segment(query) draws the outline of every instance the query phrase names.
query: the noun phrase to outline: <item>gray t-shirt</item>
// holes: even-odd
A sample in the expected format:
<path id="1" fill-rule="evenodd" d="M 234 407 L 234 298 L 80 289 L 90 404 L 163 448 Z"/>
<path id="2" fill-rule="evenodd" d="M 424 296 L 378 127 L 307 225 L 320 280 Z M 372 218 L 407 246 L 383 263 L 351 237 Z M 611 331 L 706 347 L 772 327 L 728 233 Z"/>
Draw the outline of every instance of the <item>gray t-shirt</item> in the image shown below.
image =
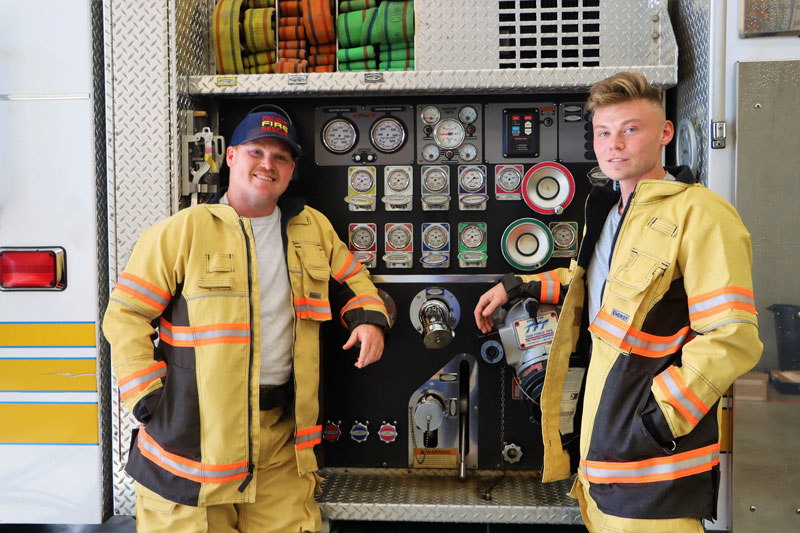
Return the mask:
<path id="1" fill-rule="evenodd" d="M 255 255 L 257 263 L 260 300 L 260 322 L 261 354 L 260 385 L 281 385 L 289 380 L 291 373 L 293 310 L 289 280 L 280 230 L 281 213 L 277 205 L 274 212 L 266 217 L 249 218 L 255 241 Z M 227 195 L 223 195 L 221 202 L 227 204 Z"/>
<path id="2" fill-rule="evenodd" d="M 589 323 L 593 322 L 600 309 L 604 285 L 609 275 L 610 261 L 614 238 L 621 219 L 617 204 L 613 206 L 608 215 L 596 244 L 586 275 L 587 282 Z"/>

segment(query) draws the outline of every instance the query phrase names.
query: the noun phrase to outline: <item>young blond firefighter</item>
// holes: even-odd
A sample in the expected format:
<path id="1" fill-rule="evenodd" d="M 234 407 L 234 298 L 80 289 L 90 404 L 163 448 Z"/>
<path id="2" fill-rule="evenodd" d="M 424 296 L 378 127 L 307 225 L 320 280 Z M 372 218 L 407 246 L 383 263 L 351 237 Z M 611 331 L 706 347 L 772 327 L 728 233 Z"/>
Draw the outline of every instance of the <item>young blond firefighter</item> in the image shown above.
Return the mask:
<path id="1" fill-rule="evenodd" d="M 133 434 L 127 472 L 137 481 L 137 530 L 151 532 L 207 531 L 214 532 L 255 532 L 320 531 L 321 515 L 313 496 L 320 486 L 313 446 L 321 442 L 321 427 L 318 422 L 319 324 L 332 318 L 328 294 L 329 278 L 334 278 L 351 297 L 340 315 L 352 333 L 344 349 L 361 344 L 357 368 L 379 360 L 383 350 L 383 328 L 389 327 L 387 312 L 367 272 L 338 238 L 326 216 L 285 194 L 301 151 L 291 119 L 278 112 L 250 112 L 234 131 L 225 157 L 231 171 L 228 191 L 209 203 L 188 208 L 143 232 L 112 294 L 102 328 L 112 347 L 113 362 L 122 400 L 142 425 Z"/>
<path id="2" fill-rule="evenodd" d="M 556 481 L 578 471 L 571 495 L 579 500 L 584 521 L 591 531 L 665 533 L 702 532 L 701 519 L 715 517 L 719 482 L 718 400 L 736 378 L 756 365 L 761 353 L 752 288 L 750 236 L 732 205 L 698 183 L 686 167 L 665 170 L 661 163 L 662 148 L 673 138 L 673 124 L 665 118 L 660 92 L 640 75 L 622 72 L 592 86 L 586 108 L 593 116 L 594 147 L 601 170 L 619 186 L 619 193 L 608 187 L 594 187 L 586 203 L 585 231 L 578 258 L 569 267 L 534 275 L 508 276 L 480 298 L 474 313 L 479 328 L 486 333 L 493 327 L 492 311 L 523 293 L 547 303 L 563 304 L 552 345 L 541 400 L 544 459 L 543 481 Z M 568 367 L 587 367 L 578 428 L 563 436 L 558 425 L 562 391 Z"/>

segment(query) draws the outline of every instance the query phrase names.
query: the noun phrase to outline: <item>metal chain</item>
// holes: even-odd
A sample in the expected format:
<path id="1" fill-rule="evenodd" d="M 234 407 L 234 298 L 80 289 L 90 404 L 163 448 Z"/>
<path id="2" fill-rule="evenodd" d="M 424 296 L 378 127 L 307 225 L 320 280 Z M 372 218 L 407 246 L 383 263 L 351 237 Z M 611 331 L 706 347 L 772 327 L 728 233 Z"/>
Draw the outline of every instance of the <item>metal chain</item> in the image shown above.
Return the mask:
<path id="1" fill-rule="evenodd" d="M 500 404 L 501 408 L 500 419 L 500 439 L 501 461 L 502 463 L 502 451 L 506 445 L 505 438 L 505 421 L 506 399 L 506 365 L 502 364 L 501 368 L 500 385 Z"/>

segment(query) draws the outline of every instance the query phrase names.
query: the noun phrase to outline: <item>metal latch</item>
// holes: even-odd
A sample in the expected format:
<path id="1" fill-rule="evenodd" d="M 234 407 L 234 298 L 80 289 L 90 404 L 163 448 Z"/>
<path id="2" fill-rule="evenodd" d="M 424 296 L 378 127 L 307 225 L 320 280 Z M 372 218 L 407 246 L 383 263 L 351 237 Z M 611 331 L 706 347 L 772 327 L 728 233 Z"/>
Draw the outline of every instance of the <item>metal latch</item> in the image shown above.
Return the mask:
<path id="1" fill-rule="evenodd" d="M 725 121 L 712 121 L 711 126 L 711 149 L 720 149 L 725 148 L 727 136 L 727 126 Z"/>

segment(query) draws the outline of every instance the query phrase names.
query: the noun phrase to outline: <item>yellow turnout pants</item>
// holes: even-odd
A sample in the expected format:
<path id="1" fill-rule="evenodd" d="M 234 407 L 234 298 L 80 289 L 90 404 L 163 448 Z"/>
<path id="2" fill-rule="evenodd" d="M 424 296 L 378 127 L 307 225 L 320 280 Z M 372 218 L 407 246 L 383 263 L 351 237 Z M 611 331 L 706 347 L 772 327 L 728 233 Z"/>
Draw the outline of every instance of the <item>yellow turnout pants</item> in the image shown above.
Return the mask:
<path id="1" fill-rule="evenodd" d="M 255 502 L 243 504 L 226 504 L 203 507 L 186 506 L 165 499 L 137 483 L 135 489 L 137 494 L 136 507 L 137 531 L 141 533 L 192 533 L 315 532 L 321 530 L 321 519 L 319 507 L 314 499 L 314 494 L 319 491 L 319 477 L 314 473 L 298 476 L 293 440 L 294 422 L 291 416 L 282 417 L 283 409 L 276 408 L 268 411 L 260 411 L 260 447 L 256 478 L 257 488 Z"/>

